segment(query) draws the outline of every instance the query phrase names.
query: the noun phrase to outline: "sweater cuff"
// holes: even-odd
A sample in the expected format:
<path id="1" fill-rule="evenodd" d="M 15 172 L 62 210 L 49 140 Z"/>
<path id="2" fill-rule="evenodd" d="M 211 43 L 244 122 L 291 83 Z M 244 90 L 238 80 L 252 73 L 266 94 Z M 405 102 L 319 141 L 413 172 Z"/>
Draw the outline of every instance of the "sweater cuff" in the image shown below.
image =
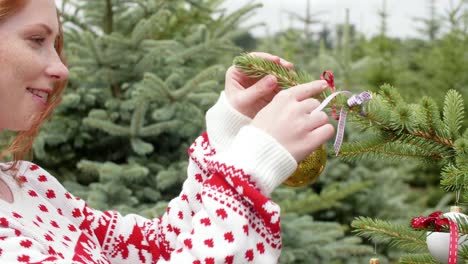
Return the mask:
<path id="1" fill-rule="evenodd" d="M 235 137 L 241 128 L 242 127 L 249 124 L 252 120 L 248 117 L 242 114 L 232 107 L 228 101 L 224 91 L 222 91 L 216 104 L 207 111 L 206 116 L 206 123 L 208 136 L 213 147 L 218 151 L 222 151 L 230 146 Z"/>
<path id="2" fill-rule="evenodd" d="M 242 128 L 234 140 L 230 148 L 220 154 L 219 159 L 227 165 L 232 165 L 237 169 L 242 169 L 256 185 L 265 196 L 269 197 L 272 191 L 291 175 L 297 167 L 297 162 L 287 150 L 278 142 L 272 137 L 263 131 L 250 125 Z"/>

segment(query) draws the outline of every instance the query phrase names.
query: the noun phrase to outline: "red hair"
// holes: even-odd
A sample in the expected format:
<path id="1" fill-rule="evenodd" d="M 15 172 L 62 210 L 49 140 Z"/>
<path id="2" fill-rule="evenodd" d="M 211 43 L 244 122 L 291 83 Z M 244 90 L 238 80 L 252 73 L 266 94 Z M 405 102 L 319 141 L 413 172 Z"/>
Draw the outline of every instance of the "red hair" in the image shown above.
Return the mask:
<path id="1" fill-rule="evenodd" d="M 9 169 L 11 169 L 17 165 L 18 161 L 23 160 L 30 156 L 33 143 L 38 133 L 41 126 L 51 115 L 54 109 L 61 101 L 63 91 L 66 85 L 66 81 L 64 80 L 56 83 L 52 93 L 48 98 L 47 105 L 44 111 L 43 111 L 34 117 L 33 122 L 29 130 L 18 132 L 16 136 L 5 151 L 0 153 L 0 159 L 3 159 L 7 155 L 12 155 L 13 163 Z M 19 11 L 29 0 L 0 0 L 0 23 L 1 23 Z M 57 38 L 55 42 L 55 48 L 64 65 L 65 61 L 63 54 L 63 31 L 61 26 L 59 13 L 57 11 L 57 17 L 59 25 L 59 30 Z"/>

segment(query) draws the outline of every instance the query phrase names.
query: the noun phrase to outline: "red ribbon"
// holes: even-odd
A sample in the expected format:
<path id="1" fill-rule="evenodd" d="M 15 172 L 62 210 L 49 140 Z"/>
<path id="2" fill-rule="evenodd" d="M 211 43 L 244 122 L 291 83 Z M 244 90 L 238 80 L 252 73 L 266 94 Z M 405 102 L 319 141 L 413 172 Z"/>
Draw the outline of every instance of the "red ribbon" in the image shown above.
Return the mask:
<path id="1" fill-rule="evenodd" d="M 446 218 L 442 218 L 443 213 L 439 211 L 438 211 L 431 214 L 427 217 L 420 216 L 418 217 L 413 218 L 411 221 L 413 228 L 418 229 L 424 229 L 429 227 L 432 226 L 436 232 L 440 231 L 442 226 L 448 226 L 450 221 Z"/>
<path id="2" fill-rule="evenodd" d="M 331 88 L 332 92 L 335 92 L 336 90 L 334 83 L 334 77 L 332 72 L 325 70 L 320 77 L 321 80 L 325 80 L 330 88 Z M 336 108 L 334 104 L 332 104 L 331 108 L 331 112 L 332 118 L 336 119 L 334 120 L 339 120 L 339 118 L 336 114 Z"/>
<path id="3" fill-rule="evenodd" d="M 448 264 L 457 264 L 458 250 L 458 226 L 455 222 L 450 220 L 447 218 L 443 218 L 443 212 L 438 211 L 431 214 L 427 217 L 423 217 L 421 216 L 413 218 L 411 222 L 413 228 L 418 229 L 425 229 L 431 227 L 433 227 L 436 232 L 439 232 L 443 226 L 449 226 L 450 231 L 449 254 L 448 260 Z"/>
<path id="4" fill-rule="evenodd" d="M 453 221 L 449 221 L 450 225 L 450 234 L 449 253 L 448 264 L 457 264 L 458 252 L 458 225 Z"/>

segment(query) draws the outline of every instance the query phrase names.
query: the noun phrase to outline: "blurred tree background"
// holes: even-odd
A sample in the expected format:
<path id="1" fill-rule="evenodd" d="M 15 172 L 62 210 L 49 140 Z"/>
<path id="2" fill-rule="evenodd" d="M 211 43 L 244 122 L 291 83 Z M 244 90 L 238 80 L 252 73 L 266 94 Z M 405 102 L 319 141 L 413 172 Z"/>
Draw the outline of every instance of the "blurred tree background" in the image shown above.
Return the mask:
<path id="1" fill-rule="evenodd" d="M 261 7 L 253 2 L 230 14 L 221 8 L 222 0 L 63 0 L 60 7 L 66 35 L 66 54 L 70 69 L 70 81 L 62 103 L 51 120 L 44 127 L 34 146 L 34 161 L 54 174 L 71 192 L 87 201 L 91 207 L 103 210 L 110 209 L 152 217 L 161 216 L 169 200 L 177 195 L 186 176 L 187 147 L 204 129 L 204 113 L 215 101 L 224 85 L 224 73 L 234 57 L 244 51 L 262 50 L 281 56 L 295 63 L 296 67 L 318 78 L 323 70 L 334 71 L 338 89 L 354 91 L 370 90 L 375 92 L 385 83 L 395 86 L 408 102 L 427 95 L 441 105 L 448 89 L 456 89 L 466 100 L 468 93 L 468 19 L 466 1 L 462 0 L 450 10 L 443 12 L 434 9 L 434 0 L 428 0 L 427 8 L 431 10 L 430 17 L 419 18 L 415 24 L 420 27 L 420 37 L 408 39 L 391 38 L 387 34 L 387 11 L 384 3 L 378 13 L 380 17 L 379 35 L 366 37 L 347 21 L 332 29 L 305 7 L 306 15 L 291 14 L 292 18 L 303 21 L 304 28 L 292 28 L 264 37 L 256 37 L 240 24 Z M 283 250 L 280 263 L 367 263 L 371 256 L 378 256 L 382 263 L 397 263 L 401 252 L 382 244 L 375 245 L 356 236 L 349 225 L 357 216 L 367 216 L 400 222 L 406 225 L 409 218 L 437 210 L 446 210 L 454 201 L 454 195 L 445 193 L 440 187 L 440 165 L 411 161 L 395 163 L 388 160 L 341 160 L 330 150 L 327 166 L 319 180 L 311 186 L 301 188 L 281 187 L 274 192 L 273 199 L 282 206 Z M 359 137 L 350 124 L 346 129 L 346 141 Z M 311 24 L 324 24 L 319 32 L 311 31 Z"/>

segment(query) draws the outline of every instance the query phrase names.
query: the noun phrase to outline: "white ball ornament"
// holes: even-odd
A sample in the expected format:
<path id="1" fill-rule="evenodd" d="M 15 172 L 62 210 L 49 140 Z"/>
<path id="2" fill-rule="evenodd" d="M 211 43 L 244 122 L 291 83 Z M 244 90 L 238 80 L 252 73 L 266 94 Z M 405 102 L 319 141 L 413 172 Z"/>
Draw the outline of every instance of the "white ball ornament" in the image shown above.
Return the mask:
<path id="1" fill-rule="evenodd" d="M 434 259 L 435 259 L 442 263 L 448 263 L 450 242 L 450 233 L 444 232 L 427 232 L 426 242 L 429 250 Z M 461 208 L 457 206 L 452 206 L 450 212 L 444 214 L 444 218 L 445 217 L 455 222 L 464 222 L 468 223 L 468 216 L 462 213 L 461 212 Z M 468 245 L 468 235 L 458 236 L 458 249 L 463 245 Z M 462 259 L 458 256 L 457 263 L 462 263 Z"/>

